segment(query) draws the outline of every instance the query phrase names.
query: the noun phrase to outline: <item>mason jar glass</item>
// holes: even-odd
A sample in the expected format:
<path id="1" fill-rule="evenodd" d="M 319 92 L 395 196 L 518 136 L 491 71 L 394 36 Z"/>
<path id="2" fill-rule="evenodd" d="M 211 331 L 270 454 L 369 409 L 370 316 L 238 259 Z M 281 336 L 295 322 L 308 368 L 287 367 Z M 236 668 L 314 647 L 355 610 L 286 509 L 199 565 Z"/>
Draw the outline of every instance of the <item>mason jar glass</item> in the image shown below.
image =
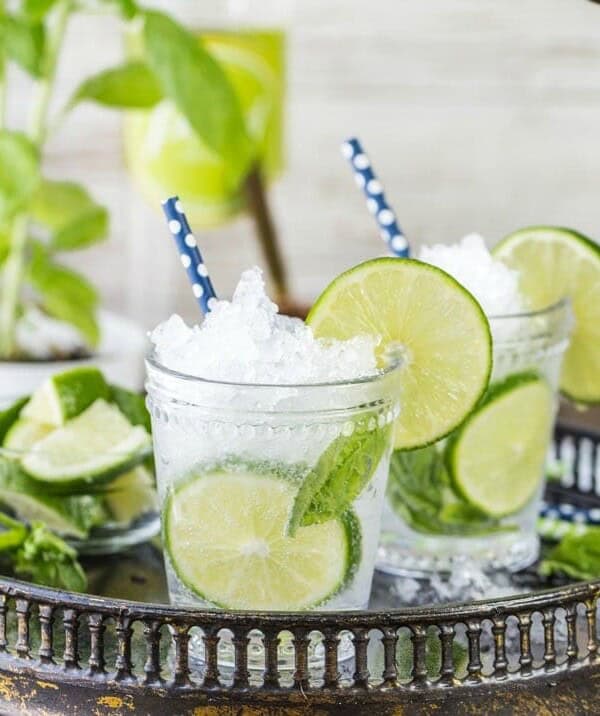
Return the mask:
<path id="1" fill-rule="evenodd" d="M 171 602 L 178 606 L 277 611 L 362 609 L 368 605 L 388 471 L 393 423 L 398 413 L 397 365 L 369 377 L 344 382 L 296 385 L 239 384 L 208 380 L 172 371 L 159 363 L 152 354 L 146 359 L 148 404 L 151 415 L 166 568 Z"/>
<path id="2" fill-rule="evenodd" d="M 545 481 L 545 463 L 558 403 L 557 396 L 562 359 L 568 345 L 572 319 L 569 303 L 565 300 L 543 310 L 520 314 L 489 317 L 493 341 L 493 371 L 489 389 L 477 407 L 454 432 L 434 445 L 414 451 L 393 453 L 376 568 L 391 574 L 424 576 L 432 572 L 448 572 L 468 558 L 484 571 L 501 569 L 516 570 L 531 564 L 537 558 L 539 550 L 536 522 Z"/>

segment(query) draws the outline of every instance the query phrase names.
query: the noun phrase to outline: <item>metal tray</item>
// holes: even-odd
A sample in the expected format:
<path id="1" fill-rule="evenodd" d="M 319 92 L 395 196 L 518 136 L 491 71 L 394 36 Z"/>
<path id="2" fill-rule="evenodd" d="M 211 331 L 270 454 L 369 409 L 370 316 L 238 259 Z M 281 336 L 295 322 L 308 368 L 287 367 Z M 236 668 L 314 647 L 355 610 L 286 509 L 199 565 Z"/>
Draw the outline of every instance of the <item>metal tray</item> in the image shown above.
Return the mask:
<path id="1" fill-rule="evenodd" d="M 364 612 L 271 614 L 182 609 L 159 604 L 167 593 L 159 550 L 148 545 L 126 555 L 89 562 L 90 587 L 103 597 L 66 593 L 1 577 L 0 582 L 0 711 L 4 714 L 195 714 L 428 714 L 597 714 L 597 690 L 600 686 L 597 619 L 600 580 L 588 583 L 541 585 L 532 570 L 517 576 L 515 584 L 533 590 L 526 594 L 465 604 L 403 609 L 385 577 L 375 578 L 373 609 Z M 561 427 L 557 431 L 557 450 L 567 441 L 574 464 L 562 488 L 551 488 L 546 499 L 589 504 L 596 498 L 596 481 L 584 478 L 585 495 L 580 488 L 580 457 L 589 464 L 589 447 L 600 465 L 600 437 L 593 432 Z M 251 650 L 257 648 L 248 633 L 258 633 L 263 670 L 248 669 Z M 295 668 L 278 672 L 278 656 L 285 647 L 293 652 Z M 223 645 L 229 638 L 234 661 L 231 669 L 220 666 Z M 317 639 L 323 663 L 312 669 L 308 660 Z M 352 657 L 340 660 L 341 641 Z"/>

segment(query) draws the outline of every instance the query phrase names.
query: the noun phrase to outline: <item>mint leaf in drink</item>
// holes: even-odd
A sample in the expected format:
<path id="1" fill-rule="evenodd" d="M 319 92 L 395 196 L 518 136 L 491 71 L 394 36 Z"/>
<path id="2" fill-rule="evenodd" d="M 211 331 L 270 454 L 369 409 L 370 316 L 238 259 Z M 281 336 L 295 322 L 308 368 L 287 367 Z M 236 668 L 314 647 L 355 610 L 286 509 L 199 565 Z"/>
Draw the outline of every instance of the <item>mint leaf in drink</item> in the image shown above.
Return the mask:
<path id="1" fill-rule="evenodd" d="M 23 13 L 32 20 L 41 20 L 52 8 L 56 4 L 57 0 L 23 0 L 22 7 Z"/>
<path id="2" fill-rule="evenodd" d="M 451 484 L 443 455 L 434 444 L 427 447 L 411 451 L 395 451 L 392 455 L 387 490 L 388 500 L 393 510 L 409 526 L 420 533 L 439 535 L 476 535 L 515 530 L 515 526 L 502 524 L 498 521 L 489 518 L 466 502 L 452 490 Z"/>
<path id="3" fill-rule="evenodd" d="M 28 274 L 29 280 L 39 296 L 42 307 L 50 316 L 71 323 L 94 348 L 97 344 L 99 339 L 99 328 L 96 316 L 98 297 L 96 290 L 85 278 L 73 270 L 54 262 L 40 243 L 34 243 L 31 261 Z"/>
<path id="4" fill-rule="evenodd" d="M 0 43 L 3 47 L 8 57 L 17 63 L 27 72 L 35 77 L 42 77 L 43 69 L 45 43 L 45 37 L 44 26 L 40 22 L 32 21 L 29 17 L 6 14 L 0 18 Z"/>
<path id="5" fill-rule="evenodd" d="M 557 574 L 566 575 L 574 579 L 585 580 L 600 578 L 600 528 L 589 526 L 582 535 L 567 534 L 557 546 L 553 548 L 541 563 L 539 569 L 541 575 L 546 576 Z"/>
<path id="6" fill-rule="evenodd" d="M 38 152 L 33 144 L 24 134 L 7 130 L 0 130 L 0 223 L 8 222 L 14 214 L 25 206 L 36 190 L 39 180 Z"/>
<path id="7" fill-rule="evenodd" d="M 109 219 L 107 210 L 95 202 L 84 187 L 76 183 L 65 181 L 55 181 L 44 179 L 40 184 L 32 200 L 31 211 L 33 220 L 52 231 L 48 247 L 52 251 L 59 251 L 80 249 L 102 240 L 107 235 Z"/>
<path id="8" fill-rule="evenodd" d="M 164 95 L 173 101 L 179 111 L 187 120 L 200 139 L 232 168 L 232 176 L 237 185 L 250 166 L 255 150 L 246 130 L 242 112 L 236 94 L 220 64 L 206 51 L 197 37 L 166 15 L 158 12 L 145 12 L 144 17 L 144 40 L 146 56 L 149 65 L 160 82 Z"/>
<path id="9" fill-rule="evenodd" d="M 87 583 L 85 574 L 77 559 L 77 552 L 60 538 L 49 530 L 43 523 L 34 522 L 26 538 L 18 548 L 15 556 L 14 569 L 16 574 L 27 577 L 38 584 L 80 592 L 85 590 Z"/>
<path id="10" fill-rule="evenodd" d="M 288 533 L 293 537 L 299 526 L 325 522 L 344 513 L 364 488 L 372 476 L 384 453 L 389 437 L 390 427 L 369 431 L 355 432 L 350 436 L 340 435 L 331 443 L 319 459 L 315 467 L 310 470 L 303 480 L 296 497 L 288 526 Z"/>
<path id="11" fill-rule="evenodd" d="M 69 103 L 70 107 L 84 101 L 92 101 L 108 107 L 133 108 L 150 108 L 160 102 L 163 97 L 161 86 L 157 78 L 147 64 L 139 61 L 133 61 L 114 68 L 108 69 L 85 80 L 75 92 Z"/>

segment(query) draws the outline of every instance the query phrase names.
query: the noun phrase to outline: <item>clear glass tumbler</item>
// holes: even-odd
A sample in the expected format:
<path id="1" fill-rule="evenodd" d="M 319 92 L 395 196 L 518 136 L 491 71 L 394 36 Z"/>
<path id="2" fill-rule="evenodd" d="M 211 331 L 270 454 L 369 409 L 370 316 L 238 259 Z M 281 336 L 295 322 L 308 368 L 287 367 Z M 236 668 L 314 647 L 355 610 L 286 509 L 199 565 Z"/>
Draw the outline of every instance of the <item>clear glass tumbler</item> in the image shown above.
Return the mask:
<path id="1" fill-rule="evenodd" d="M 148 406 L 151 414 L 165 557 L 171 602 L 176 605 L 275 611 L 318 609 L 333 610 L 366 608 L 368 602 L 380 527 L 380 520 L 389 466 L 393 422 L 398 413 L 397 367 L 392 367 L 378 375 L 346 382 L 300 385 L 252 385 L 211 381 L 171 371 L 150 355 L 147 359 Z"/>
<path id="2" fill-rule="evenodd" d="M 493 370 L 490 388 L 475 410 L 456 431 L 434 445 L 414 451 L 393 453 L 376 568 L 391 574 L 421 576 L 434 572 L 449 572 L 467 558 L 484 571 L 501 569 L 518 570 L 536 560 L 539 550 L 536 522 L 545 480 L 545 462 L 558 402 L 557 395 L 562 359 L 568 344 L 572 320 L 568 300 L 542 310 L 523 314 L 494 316 L 489 318 L 493 340 Z"/>

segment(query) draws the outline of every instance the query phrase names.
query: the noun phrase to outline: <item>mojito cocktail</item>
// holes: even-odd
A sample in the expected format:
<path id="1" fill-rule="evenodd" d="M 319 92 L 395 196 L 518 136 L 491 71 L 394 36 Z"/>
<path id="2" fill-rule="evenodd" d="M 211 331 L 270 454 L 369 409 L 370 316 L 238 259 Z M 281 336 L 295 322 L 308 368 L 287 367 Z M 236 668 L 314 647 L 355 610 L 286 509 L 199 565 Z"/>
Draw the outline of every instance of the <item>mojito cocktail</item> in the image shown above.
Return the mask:
<path id="1" fill-rule="evenodd" d="M 378 568 L 397 574 L 452 570 L 454 560 L 469 557 L 484 569 L 520 568 L 534 561 L 539 551 L 535 526 L 544 483 L 545 462 L 557 405 L 557 393 L 563 356 L 569 340 L 571 317 L 568 301 L 561 300 L 539 310 L 530 310 L 527 299 L 519 290 L 520 274 L 490 255 L 481 237 L 469 236 L 455 246 L 424 247 L 419 258 L 449 272 L 475 295 L 489 319 L 493 344 L 493 368 L 490 386 L 464 422 L 438 442 L 412 450 L 397 450 L 392 457 Z"/>

